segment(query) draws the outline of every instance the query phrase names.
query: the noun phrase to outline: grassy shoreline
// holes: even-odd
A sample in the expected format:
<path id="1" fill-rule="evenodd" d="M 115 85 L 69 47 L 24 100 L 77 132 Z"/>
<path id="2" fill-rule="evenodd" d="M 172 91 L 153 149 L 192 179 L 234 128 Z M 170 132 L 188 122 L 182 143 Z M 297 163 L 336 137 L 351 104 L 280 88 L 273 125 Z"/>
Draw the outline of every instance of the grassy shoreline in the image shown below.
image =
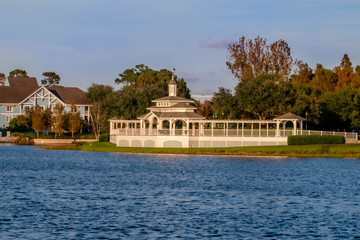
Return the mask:
<path id="1" fill-rule="evenodd" d="M 319 157 L 332 158 L 330 157 L 339 158 L 360 158 L 360 144 L 340 144 L 318 145 L 303 145 L 281 146 L 241 147 L 219 148 L 147 148 L 125 147 L 116 147 L 114 144 L 102 142 L 94 142 L 92 143 L 58 145 L 49 145 L 41 146 L 40 148 L 48 150 L 66 150 L 89 151 L 111 152 L 124 153 L 135 153 L 158 154 L 177 154 L 200 155 L 217 155 L 240 156 L 273 156 L 296 157 Z"/>

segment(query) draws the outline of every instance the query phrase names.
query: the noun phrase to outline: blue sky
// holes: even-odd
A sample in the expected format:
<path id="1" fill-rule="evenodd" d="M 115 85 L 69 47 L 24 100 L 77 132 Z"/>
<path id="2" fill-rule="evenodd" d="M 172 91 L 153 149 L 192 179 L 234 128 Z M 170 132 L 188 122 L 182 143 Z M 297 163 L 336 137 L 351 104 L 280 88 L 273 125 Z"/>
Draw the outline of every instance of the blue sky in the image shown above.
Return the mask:
<path id="1" fill-rule="evenodd" d="M 356 0 L 256 0 L 250 1 L 232 0 L 60 0 L 0 0 L 0 72 L 7 73 L 16 68 L 23 69 L 40 81 L 44 71 L 54 71 L 60 75 L 62 86 L 78 86 L 85 91 L 92 83 L 112 85 L 117 89 L 121 86 L 114 84 L 114 79 L 126 69 L 142 63 L 154 69 L 175 67 L 177 76 L 184 78 L 191 90 L 191 94 L 212 94 L 221 86 L 233 88 L 237 82 L 225 65 L 228 55 L 226 47 L 227 43 L 234 41 L 243 36 L 247 38 L 264 37 L 269 43 L 283 38 L 290 45 L 293 57 L 308 62 L 313 69 L 318 62 L 331 69 L 339 64 L 344 53 L 348 53 L 353 65 L 360 65 L 360 2 Z"/>

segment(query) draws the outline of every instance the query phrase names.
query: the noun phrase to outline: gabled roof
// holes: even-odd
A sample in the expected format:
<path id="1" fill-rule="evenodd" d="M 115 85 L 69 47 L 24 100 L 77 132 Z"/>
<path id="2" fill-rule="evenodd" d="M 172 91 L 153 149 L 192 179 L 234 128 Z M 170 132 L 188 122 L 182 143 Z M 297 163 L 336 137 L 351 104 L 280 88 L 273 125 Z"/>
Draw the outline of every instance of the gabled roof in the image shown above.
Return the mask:
<path id="1" fill-rule="evenodd" d="M 205 117 L 201 115 L 194 112 L 161 112 L 161 116 L 160 114 L 159 118 L 178 118 L 195 119 L 205 119 Z"/>
<path id="2" fill-rule="evenodd" d="M 57 97 L 66 104 L 71 104 L 73 103 L 77 105 L 91 105 L 90 101 L 89 100 L 84 92 L 78 88 L 72 87 L 46 87 L 49 91 Z"/>
<path id="3" fill-rule="evenodd" d="M 306 121 L 306 119 L 292 113 L 286 113 L 286 114 L 279 116 L 273 119 L 274 120 L 293 120 Z"/>
<path id="4" fill-rule="evenodd" d="M 176 118 L 189 119 L 205 119 L 205 117 L 194 112 L 150 112 L 148 113 L 143 115 L 137 118 L 138 119 L 144 119 L 148 117 L 150 115 L 155 115 L 157 118 L 162 119 Z"/>
<path id="5" fill-rule="evenodd" d="M 188 104 L 181 102 L 179 103 L 177 103 L 171 106 L 153 106 L 146 108 L 150 110 L 163 109 L 175 109 L 173 108 L 178 109 L 197 109 L 197 108 Z"/>
<path id="6" fill-rule="evenodd" d="M 179 102 L 190 103 L 194 103 L 194 101 L 193 100 L 180 97 L 176 96 L 165 96 L 167 97 L 163 97 L 158 99 L 152 100 L 152 102 Z"/>
<path id="7" fill-rule="evenodd" d="M 8 81 L 10 86 L 0 86 L 0 103 L 19 103 L 39 88 L 39 86 L 36 80 L 36 78 L 24 77 L 8 77 Z"/>

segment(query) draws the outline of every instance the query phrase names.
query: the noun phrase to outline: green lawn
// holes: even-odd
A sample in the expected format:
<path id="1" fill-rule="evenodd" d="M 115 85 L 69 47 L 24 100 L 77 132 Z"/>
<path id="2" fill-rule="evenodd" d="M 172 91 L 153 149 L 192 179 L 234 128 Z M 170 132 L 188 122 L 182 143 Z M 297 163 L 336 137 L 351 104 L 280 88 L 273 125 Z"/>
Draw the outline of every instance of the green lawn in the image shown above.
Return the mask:
<path id="1" fill-rule="evenodd" d="M 94 151 L 112 152 L 135 153 L 145 153 L 168 154 L 187 154 L 210 155 L 235 155 L 258 156 L 278 156 L 301 157 L 341 157 L 360 158 L 360 144 L 341 144 L 319 145 L 302 145 L 280 146 L 245 147 L 217 148 L 148 148 L 116 147 L 114 144 L 102 142 L 92 142 L 94 143 L 89 143 L 77 145 L 55 145 L 42 147 L 43 149 L 54 150 L 71 150 Z"/>

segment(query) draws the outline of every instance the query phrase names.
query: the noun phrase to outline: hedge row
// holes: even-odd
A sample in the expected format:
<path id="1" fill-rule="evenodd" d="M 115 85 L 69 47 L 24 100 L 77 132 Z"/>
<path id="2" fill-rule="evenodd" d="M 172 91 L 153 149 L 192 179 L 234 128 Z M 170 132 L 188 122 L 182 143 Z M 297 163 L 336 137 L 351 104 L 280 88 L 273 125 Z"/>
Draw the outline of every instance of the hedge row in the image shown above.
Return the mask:
<path id="1" fill-rule="evenodd" d="M 59 139 L 95 139 L 95 135 L 86 133 L 87 134 L 75 134 L 73 138 L 71 135 L 71 133 L 64 133 L 57 137 Z M 10 135 L 13 137 L 20 137 L 36 138 L 36 133 L 32 133 L 28 132 L 29 133 L 23 133 L 15 132 Z M 43 133 L 38 137 L 41 139 L 55 139 L 55 134 L 53 133 L 45 134 L 47 133 Z"/>
<path id="2" fill-rule="evenodd" d="M 288 145 L 301 145 L 320 144 L 341 144 L 345 143 L 345 139 L 343 136 L 329 135 L 305 135 L 307 136 L 301 135 L 297 135 L 299 136 L 289 136 L 288 139 Z"/>

